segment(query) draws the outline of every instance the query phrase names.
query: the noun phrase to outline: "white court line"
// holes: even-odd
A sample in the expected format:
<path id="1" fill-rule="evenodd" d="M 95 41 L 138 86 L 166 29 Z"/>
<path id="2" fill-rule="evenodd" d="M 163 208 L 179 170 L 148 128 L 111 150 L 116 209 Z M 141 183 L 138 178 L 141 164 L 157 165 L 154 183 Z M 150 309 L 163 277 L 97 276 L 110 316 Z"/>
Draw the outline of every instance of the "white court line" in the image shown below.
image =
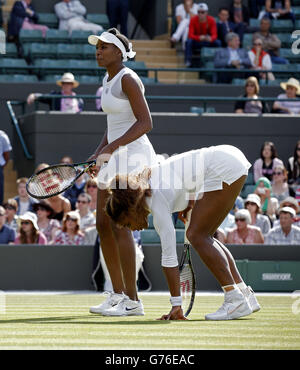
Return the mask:
<path id="1" fill-rule="evenodd" d="M 66 295 L 103 295 L 103 292 L 87 291 L 2 291 L 7 295 L 15 295 L 38 296 L 45 296 Z M 259 292 L 254 294 L 257 296 L 291 296 L 291 295 L 295 296 L 295 294 L 300 295 L 300 291 L 296 292 Z M 222 296 L 224 292 L 214 291 L 198 291 L 195 296 Z M 138 292 L 139 295 L 144 296 L 159 296 L 157 295 L 169 296 L 171 293 L 164 291 L 159 292 L 158 290 L 154 292 Z"/>

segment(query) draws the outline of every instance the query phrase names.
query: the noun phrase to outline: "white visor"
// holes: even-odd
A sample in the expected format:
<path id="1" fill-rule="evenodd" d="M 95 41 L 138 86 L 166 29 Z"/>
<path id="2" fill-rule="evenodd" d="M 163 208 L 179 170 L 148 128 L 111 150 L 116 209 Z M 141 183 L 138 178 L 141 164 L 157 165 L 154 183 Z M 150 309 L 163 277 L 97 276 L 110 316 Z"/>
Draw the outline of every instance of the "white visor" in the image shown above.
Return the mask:
<path id="1" fill-rule="evenodd" d="M 132 45 L 133 44 L 129 43 L 129 52 L 127 52 L 124 45 L 123 44 L 116 36 L 109 32 L 103 32 L 100 36 L 95 35 L 91 35 L 88 37 L 88 41 L 90 45 L 96 46 L 99 40 L 100 40 L 106 43 L 111 43 L 113 44 L 121 50 L 123 58 L 123 61 L 126 61 L 135 57 L 136 53 L 132 49 Z"/>

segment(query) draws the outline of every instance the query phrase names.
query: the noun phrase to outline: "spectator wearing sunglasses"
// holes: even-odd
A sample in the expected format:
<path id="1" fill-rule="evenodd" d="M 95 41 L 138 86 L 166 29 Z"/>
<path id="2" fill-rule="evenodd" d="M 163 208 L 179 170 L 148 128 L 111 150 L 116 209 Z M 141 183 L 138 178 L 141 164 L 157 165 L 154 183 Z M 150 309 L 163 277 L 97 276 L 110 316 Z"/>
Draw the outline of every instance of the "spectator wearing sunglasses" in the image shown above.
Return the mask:
<path id="1" fill-rule="evenodd" d="M 18 218 L 16 214 L 17 213 L 18 205 L 16 200 L 12 198 L 10 199 L 8 199 L 7 202 L 4 203 L 3 206 L 5 210 L 6 221 L 5 222 L 6 225 L 12 228 L 17 232 L 18 228 L 17 218 L 18 220 Z"/>
<path id="2" fill-rule="evenodd" d="M 298 140 L 295 147 L 294 151 L 294 155 L 289 158 L 288 161 L 287 165 L 288 177 L 288 182 L 290 186 L 290 188 L 293 192 L 296 199 L 297 198 L 299 204 L 300 206 L 300 140 Z"/>
<path id="3" fill-rule="evenodd" d="M 5 224 L 5 211 L 4 207 L 0 206 L 0 244 L 11 244 L 14 242 L 16 234 L 15 235 L 15 230 Z"/>
<path id="4" fill-rule="evenodd" d="M 249 211 L 251 218 L 251 225 L 253 225 L 260 228 L 261 231 L 264 236 L 268 233 L 271 228 L 271 224 L 269 218 L 266 216 L 261 214 L 261 202 L 260 197 L 256 194 L 253 193 L 248 195 L 246 200 L 245 201 L 245 208 Z"/>
<path id="5" fill-rule="evenodd" d="M 279 203 L 289 196 L 290 194 L 289 187 L 287 183 L 287 172 L 284 166 L 282 165 L 283 166 L 278 166 L 274 168 L 272 186 L 272 193 L 273 197 L 277 198 L 277 199 Z"/>
<path id="6" fill-rule="evenodd" d="M 251 50 L 248 51 L 249 58 L 251 62 L 252 68 L 255 70 L 272 70 L 272 63 L 270 55 L 264 50 L 263 49 L 263 41 L 261 38 L 257 37 L 253 39 L 252 46 Z M 263 73 L 265 72 L 260 72 L 259 74 L 259 78 L 265 80 L 268 78 L 268 80 L 275 80 L 275 77 L 272 72 Z"/>
<path id="7" fill-rule="evenodd" d="M 78 212 L 74 211 L 70 211 L 64 216 L 62 224 L 62 231 L 58 232 L 55 238 L 54 244 L 61 245 L 83 245 L 84 235 L 80 229 L 80 217 Z"/>
<path id="8" fill-rule="evenodd" d="M 91 197 L 89 194 L 85 193 L 81 193 L 78 197 L 76 204 L 76 212 L 79 214 L 80 218 L 80 228 L 83 233 L 88 227 L 95 226 L 96 224 L 96 220 L 95 216 L 90 210 L 90 209 L 89 205 L 91 201 Z"/>
<path id="9" fill-rule="evenodd" d="M 185 54 L 185 63 L 186 67 L 192 67 L 192 57 L 194 52 L 204 47 L 221 47 L 221 41 L 216 38 L 218 37 L 217 30 L 217 25 L 215 20 L 212 16 L 208 15 L 208 6 L 204 3 L 200 3 L 198 6 L 198 14 L 190 19 L 188 38 L 186 43 Z"/>
<path id="10" fill-rule="evenodd" d="M 38 244 L 43 245 L 47 244 L 47 239 L 45 235 L 39 229 L 37 222 L 37 216 L 32 212 L 26 212 L 18 218 L 19 232 L 15 240 L 15 244 Z"/>
<path id="11" fill-rule="evenodd" d="M 251 225 L 251 216 L 249 211 L 245 209 L 242 209 L 237 211 L 235 215 L 235 219 L 236 227 L 235 227 L 227 233 L 226 243 L 231 244 L 264 244 L 264 238 L 261 231 L 258 227 Z"/>

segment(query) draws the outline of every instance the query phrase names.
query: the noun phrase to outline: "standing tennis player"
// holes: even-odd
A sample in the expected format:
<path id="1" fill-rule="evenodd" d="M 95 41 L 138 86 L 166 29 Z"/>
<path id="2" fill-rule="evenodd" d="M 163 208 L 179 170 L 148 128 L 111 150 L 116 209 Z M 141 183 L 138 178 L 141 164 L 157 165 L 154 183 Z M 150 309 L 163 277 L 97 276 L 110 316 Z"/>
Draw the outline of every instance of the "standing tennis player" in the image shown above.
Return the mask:
<path id="1" fill-rule="evenodd" d="M 190 224 L 187 230 L 187 238 L 220 284 L 225 294 L 224 304 L 215 312 L 204 316 L 208 320 L 229 320 L 246 316 L 261 309 L 251 288 L 246 286 L 239 273 L 232 255 L 227 248 L 213 237 L 217 229 L 233 206 L 236 199 L 242 188 L 251 165 L 241 151 L 233 146 L 221 145 L 187 152 L 170 158 L 162 163 L 144 171 L 139 176 L 119 176 L 111 183 L 118 185 L 110 188 L 110 195 L 107 200 L 106 211 L 115 223 L 135 230 L 146 228 L 148 214 L 152 212 L 154 227 L 160 236 L 162 248 L 162 264 L 171 295 L 170 301 L 172 306 L 170 313 L 162 316 L 162 320 L 173 319 L 184 319 L 181 307 L 180 284 L 178 264 L 176 249 L 176 235 L 171 216 L 173 212 L 181 211 L 189 205 L 189 196 L 192 192 L 196 194 L 196 199 L 192 210 Z"/>
<path id="2" fill-rule="evenodd" d="M 111 279 L 114 292 L 99 306 L 91 307 L 90 312 L 105 315 L 108 309 L 115 307 L 119 316 L 131 315 L 144 315 L 142 302 L 138 300 L 136 287 L 135 246 L 131 231 L 127 228 L 119 228 L 114 225 L 104 211 L 105 204 L 108 196 L 107 185 L 117 173 L 126 174 L 141 170 L 146 166 L 150 166 L 156 163 L 156 154 L 146 134 L 152 129 L 152 121 L 148 106 L 144 96 L 144 87 L 138 75 L 130 69 L 124 66 L 123 62 L 137 54 L 132 49 L 132 45 L 124 35 L 120 34 L 118 30 L 112 28 L 98 36 L 92 35 L 88 37 L 88 42 L 96 47 L 96 56 L 99 66 L 106 68 L 107 72 L 103 80 L 102 109 L 107 115 L 107 129 L 101 142 L 95 152 L 89 159 L 98 159 L 94 174 L 100 169 L 97 178 L 98 184 L 97 207 L 97 228 L 101 242 L 101 247 Z"/>

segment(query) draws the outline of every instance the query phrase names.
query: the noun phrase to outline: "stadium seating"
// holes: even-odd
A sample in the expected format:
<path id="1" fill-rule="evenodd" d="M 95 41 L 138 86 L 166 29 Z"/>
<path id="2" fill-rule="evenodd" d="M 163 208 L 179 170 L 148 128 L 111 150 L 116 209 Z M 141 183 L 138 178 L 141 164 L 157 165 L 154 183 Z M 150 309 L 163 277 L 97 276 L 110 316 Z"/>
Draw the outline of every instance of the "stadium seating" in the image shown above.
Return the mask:
<path id="1" fill-rule="evenodd" d="M 19 39 L 22 44 L 27 43 L 34 43 L 32 42 L 39 43 L 44 42 L 42 31 L 38 30 L 31 30 L 21 29 L 20 33 L 19 34 Z"/>
<path id="2" fill-rule="evenodd" d="M 87 14 L 87 17 L 86 17 L 89 22 L 95 23 L 102 26 L 104 29 L 108 29 L 109 27 L 109 20 L 107 15 L 105 14 Z"/>
<path id="3" fill-rule="evenodd" d="M 62 58 L 69 59 L 67 58 L 74 59 L 83 59 L 84 55 L 83 45 L 65 44 L 62 43 L 60 44 L 61 43 L 57 44 L 57 57 L 64 59 Z M 94 54 L 94 58 L 95 60 L 95 56 Z"/>
<path id="4" fill-rule="evenodd" d="M 65 30 L 49 29 L 46 33 L 45 42 L 50 43 L 69 43 L 69 36 L 67 31 Z"/>
<path id="5" fill-rule="evenodd" d="M 11 58 L 17 58 L 18 56 L 17 48 L 15 44 L 13 43 L 6 43 L 5 46 L 5 54 L 0 54 L 0 57 Z"/>
<path id="6" fill-rule="evenodd" d="M 89 31 L 73 30 L 75 31 L 72 31 L 69 41 L 74 44 L 81 44 L 88 43 L 88 38 L 90 34 L 91 36 L 91 32 Z"/>
<path id="7" fill-rule="evenodd" d="M 28 66 L 25 60 L 24 59 L 10 58 L 4 58 L 0 59 L 0 72 L 3 74 L 7 74 L 5 73 L 12 74 L 28 74 Z"/>
<path id="8" fill-rule="evenodd" d="M 55 13 L 38 13 L 38 24 L 42 24 L 47 26 L 50 28 L 57 28 L 58 26 L 59 21 Z"/>
<path id="9" fill-rule="evenodd" d="M 17 74 L 11 75 L 6 74 L 4 75 L 0 75 L 0 82 L 7 82 L 12 83 L 10 82 L 21 83 L 33 83 L 38 82 L 38 79 L 36 75 L 22 75 Z"/>
<path id="10" fill-rule="evenodd" d="M 32 43 L 29 47 L 29 55 L 31 56 L 32 60 L 39 58 L 56 58 L 57 56 L 57 45 L 55 44 L 35 43 Z"/>
<path id="11" fill-rule="evenodd" d="M 132 69 L 136 71 L 136 72 L 139 76 L 148 77 L 148 72 L 145 63 L 141 61 L 126 61 L 128 62 L 124 62 L 124 63 L 127 67 Z"/>

